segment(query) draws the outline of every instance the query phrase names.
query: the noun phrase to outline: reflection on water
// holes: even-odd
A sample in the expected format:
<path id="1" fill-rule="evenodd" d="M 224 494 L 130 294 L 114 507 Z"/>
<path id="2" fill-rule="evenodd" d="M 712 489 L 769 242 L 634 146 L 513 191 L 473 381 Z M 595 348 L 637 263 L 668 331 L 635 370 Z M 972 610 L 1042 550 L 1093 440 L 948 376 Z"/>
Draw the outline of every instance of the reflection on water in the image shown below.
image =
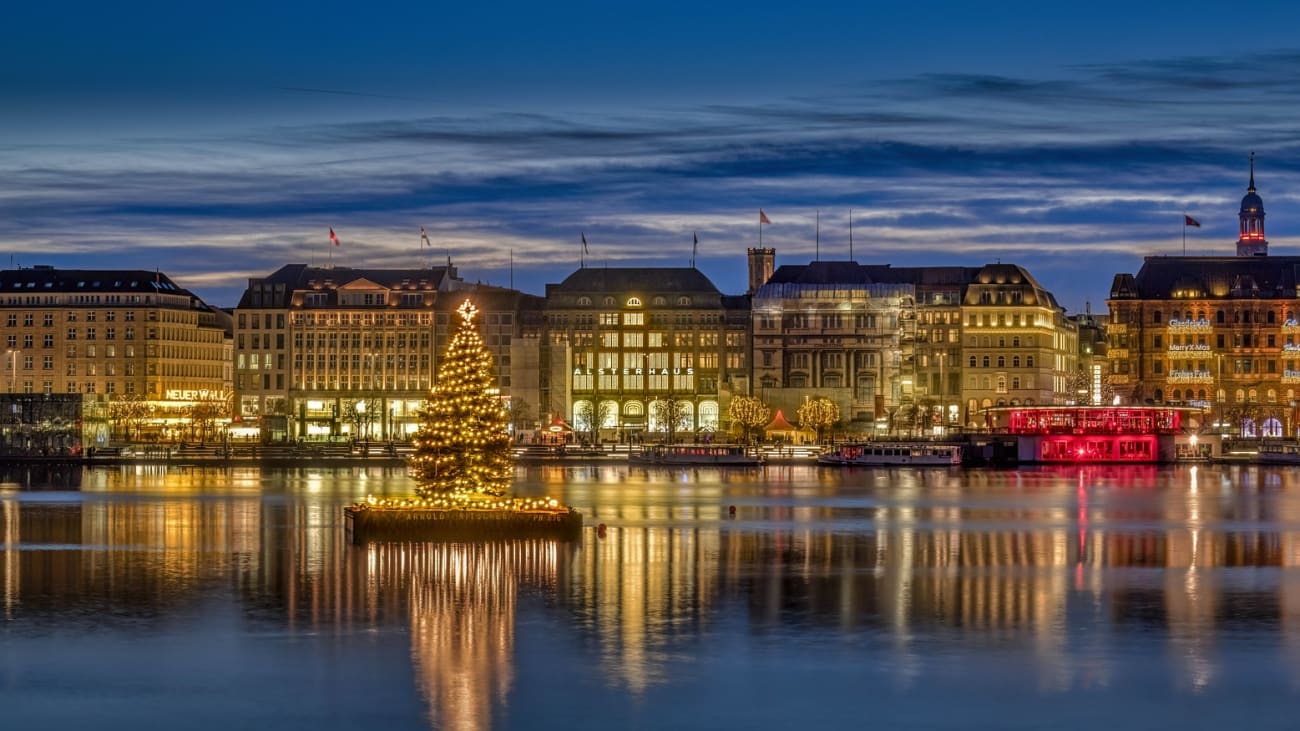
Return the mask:
<path id="1" fill-rule="evenodd" d="M 520 469 L 520 492 L 555 495 L 610 528 L 603 539 L 589 528 L 576 546 L 540 541 L 485 544 L 346 544 L 338 508 L 366 493 L 397 494 L 411 489 L 401 472 L 362 468 L 332 471 L 109 470 L 86 473 L 81 491 L 0 493 L 4 615 L 10 633 L 121 631 L 140 620 L 198 611 L 216 595 L 239 603 L 247 634 L 274 627 L 322 642 L 374 631 L 405 632 L 411 660 L 404 680 L 426 703 L 427 723 L 435 728 L 482 729 L 527 724 L 528 714 L 511 703 L 562 672 L 606 688 L 629 709 L 652 714 L 635 699 L 686 689 L 682 668 L 730 662 L 727 671 L 763 684 L 768 656 L 789 664 L 815 646 L 825 664 L 849 673 L 878 674 L 891 693 L 920 695 L 973 682 L 995 657 L 1026 691 L 1132 693 L 1138 666 L 1146 693 L 1155 677 L 1173 694 L 1227 692 L 1242 672 L 1263 672 L 1290 691 L 1300 682 L 1300 524 L 1300 472 L 1251 468 L 1102 468 L 1008 471 L 892 470 L 842 472 L 784 466 L 759 472 L 550 466 Z M 403 678 L 391 665 L 371 664 L 356 671 Z M 531 642 L 524 629 L 564 641 Z M 697 673 L 691 684 L 715 682 Z"/>

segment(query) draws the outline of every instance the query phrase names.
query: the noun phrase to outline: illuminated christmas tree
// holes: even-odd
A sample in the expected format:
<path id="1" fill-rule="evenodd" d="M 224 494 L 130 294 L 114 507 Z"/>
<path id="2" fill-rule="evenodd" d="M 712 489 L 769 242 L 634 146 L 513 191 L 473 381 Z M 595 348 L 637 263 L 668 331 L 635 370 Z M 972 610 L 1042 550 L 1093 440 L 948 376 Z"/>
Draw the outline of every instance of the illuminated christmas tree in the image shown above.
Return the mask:
<path id="1" fill-rule="evenodd" d="M 508 430 L 508 415 L 498 396 L 494 374 L 494 357 L 484 346 L 475 319 L 477 309 L 467 299 L 456 312 L 462 316 L 438 370 L 436 385 L 421 416 L 421 426 L 414 440 L 415 452 L 411 462 L 411 468 L 420 485 L 418 491 L 423 498 L 438 495 L 503 495 L 509 487 L 513 471 L 513 458 Z"/>

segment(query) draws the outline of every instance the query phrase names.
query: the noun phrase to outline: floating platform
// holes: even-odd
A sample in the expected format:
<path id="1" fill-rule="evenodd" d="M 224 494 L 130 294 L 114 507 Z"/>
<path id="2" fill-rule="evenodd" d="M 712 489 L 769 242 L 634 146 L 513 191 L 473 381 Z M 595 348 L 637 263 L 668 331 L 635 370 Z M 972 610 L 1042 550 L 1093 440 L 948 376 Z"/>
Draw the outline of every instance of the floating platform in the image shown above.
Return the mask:
<path id="1" fill-rule="evenodd" d="M 457 541 L 489 541 L 534 538 L 575 541 L 581 537 L 582 517 L 578 511 L 564 508 L 544 510 L 462 509 L 369 506 L 362 504 L 345 508 L 345 523 L 351 541 L 356 545 L 370 542 Z"/>

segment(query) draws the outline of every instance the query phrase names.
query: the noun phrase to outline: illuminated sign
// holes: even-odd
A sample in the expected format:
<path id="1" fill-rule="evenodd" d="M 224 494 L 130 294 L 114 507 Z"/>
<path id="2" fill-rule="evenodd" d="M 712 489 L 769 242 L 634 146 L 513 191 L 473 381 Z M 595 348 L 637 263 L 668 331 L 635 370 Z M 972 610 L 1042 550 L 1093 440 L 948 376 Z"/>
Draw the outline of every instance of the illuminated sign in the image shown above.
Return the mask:
<path id="1" fill-rule="evenodd" d="M 1167 325 L 1172 329 L 1207 329 L 1211 328 L 1211 324 L 1209 320 L 1205 319 L 1188 320 L 1178 319 L 1171 319 Z"/>
<path id="2" fill-rule="evenodd" d="M 1205 351 L 1209 351 L 1211 347 L 1207 344 L 1170 344 L 1167 349 L 1172 352 Z"/>
<path id="3" fill-rule="evenodd" d="M 1209 382 L 1213 380 L 1212 372 L 1199 370 L 1170 370 L 1166 379 L 1170 382 Z"/>
<path id="4" fill-rule="evenodd" d="M 224 400 L 226 397 L 226 392 L 219 390 L 181 390 L 166 390 L 164 393 L 165 400 L 172 401 L 209 401 Z"/>

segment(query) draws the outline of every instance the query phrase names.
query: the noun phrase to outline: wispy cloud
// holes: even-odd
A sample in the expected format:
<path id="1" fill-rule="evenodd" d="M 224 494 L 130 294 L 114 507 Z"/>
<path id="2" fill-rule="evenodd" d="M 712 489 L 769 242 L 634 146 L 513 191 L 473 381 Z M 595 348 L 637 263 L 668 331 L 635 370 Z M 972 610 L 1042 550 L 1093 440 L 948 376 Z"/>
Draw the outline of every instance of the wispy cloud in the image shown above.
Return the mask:
<path id="1" fill-rule="evenodd" d="M 469 278 L 501 280 L 513 249 L 517 284 L 535 292 L 575 262 L 578 232 L 584 230 L 603 261 L 627 263 L 685 262 L 694 230 L 702 235 L 701 266 L 727 291 L 743 289 L 742 252 L 756 239 L 756 210 L 762 206 L 774 220 L 763 239 L 796 260 L 814 252 L 814 211 L 821 209 L 823 253 L 847 238 L 847 211 L 854 209 L 855 254 L 874 261 L 903 261 L 923 251 L 927 261 L 1012 259 L 1048 272 L 1039 278 L 1071 306 L 1103 297 L 1113 271 L 1061 270 L 1060 258 L 1078 257 L 1131 271 L 1141 263 L 1133 254 L 1172 250 L 1182 211 L 1194 212 L 1204 224 L 1194 243 L 1228 252 L 1235 233 L 1235 200 L 1244 186 L 1246 151 L 1261 150 L 1260 188 L 1269 204 L 1300 202 L 1300 141 L 1292 123 L 1300 109 L 1300 53 L 1280 53 L 1248 57 L 1163 59 L 1062 69 L 1058 79 L 941 73 L 844 88 L 837 95 L 683 108 L 582 113 L 449 115 L 286 124 L 199 134 L 159 133 L 66 146 L 10 147 L 0 163 L 0 236 L 22 263 L 79 263 L 88 260 L 161 267 L 221 305 L 233 301 L 247 276 L 326 253 L 324 232 L 332 225 L 346 240 L 338 262 L 408 266 L 430 258 L 418 248 L 417 227 L 427 226 L 441 258 L 448 249 Z M 1269 221 L 1275 247 L 1292 247 L 1300 216 L 1279 207 Z"/>

